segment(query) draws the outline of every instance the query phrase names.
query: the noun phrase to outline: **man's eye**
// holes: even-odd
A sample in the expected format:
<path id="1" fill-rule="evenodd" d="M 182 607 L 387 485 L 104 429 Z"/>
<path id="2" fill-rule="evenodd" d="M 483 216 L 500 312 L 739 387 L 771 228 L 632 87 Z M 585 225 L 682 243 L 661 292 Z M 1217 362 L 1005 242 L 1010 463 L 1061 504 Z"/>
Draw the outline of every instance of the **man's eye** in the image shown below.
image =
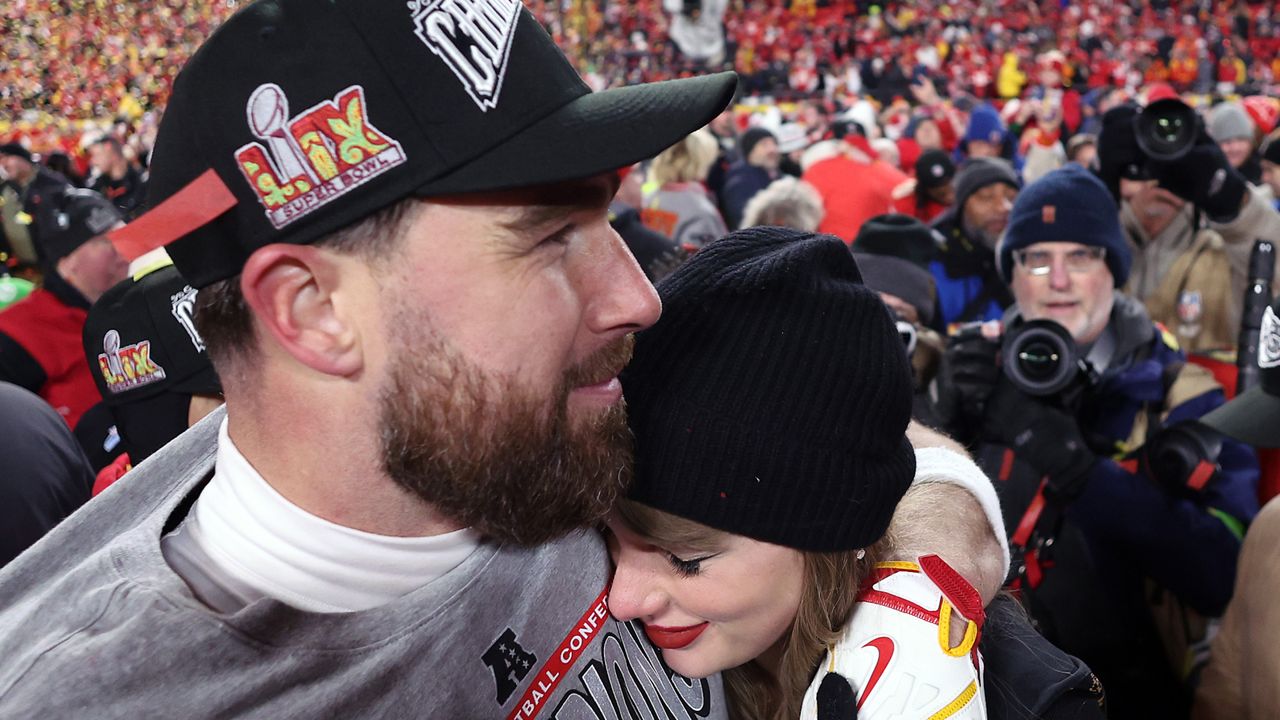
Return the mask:
<path id="1" fill-rule="evenodd" d="M 701 566 L 701 562 L 707 558 L 696 558 L 688 560 L 683 559 L 671 553 L 667 553 L 668 560 L 677 573 L 682 577 L 686 578 L 695 576 L 700 572 Z"/>
<path id="2" fill-rule="evenodd" d="M 538 247 L 564 245 L 567 241 L 573 226 L 567 226 L 560 229 L 544 238 L 538 243 Z"/>

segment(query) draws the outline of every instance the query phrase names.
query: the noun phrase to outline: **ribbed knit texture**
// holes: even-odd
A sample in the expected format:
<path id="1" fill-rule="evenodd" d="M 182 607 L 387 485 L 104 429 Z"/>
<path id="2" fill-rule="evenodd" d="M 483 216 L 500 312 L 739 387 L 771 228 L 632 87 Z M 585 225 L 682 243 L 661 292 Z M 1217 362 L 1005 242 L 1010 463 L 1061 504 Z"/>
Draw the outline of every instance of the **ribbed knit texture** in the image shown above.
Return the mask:
<path id="1" fill-rule="evenodd" d="M 911 411 L 911 373 L 899 335 L 879 297 L 863 286 L 855 262 L 843 242 L 834 236 L 763 227 L 738 231 L 710 244 L 659 285 L 665 312 L 656 326 L 639 334 L 634 359 L 622 375 L 632 429 L 637 437 L 636 479 L 629 494 L 633 500 L 719 529 L 800 550 L 832 551 L 864 548 L 883 536 L 896 505 L 912 480 L 916 459 L 904 435 Z"/>
<path id="2" fill-rule="evenodd" d="M 1015 200 L 1006 232 L 998 248 L 998 265 L 1006 284 L 1012 280 L 1013 264 L 1012 252 L 1039 242 L 1069 242 L 1106 248 L 1105 261 L 1113 277 L 1115 288 L 1124 287 L 1131 267 L 1131 254 L 1119 221 L 1119 211 L 1113 198 L 1102 181 L 1085 168 L 1072 164 L 1047 174 L 1024 189 Z"/>

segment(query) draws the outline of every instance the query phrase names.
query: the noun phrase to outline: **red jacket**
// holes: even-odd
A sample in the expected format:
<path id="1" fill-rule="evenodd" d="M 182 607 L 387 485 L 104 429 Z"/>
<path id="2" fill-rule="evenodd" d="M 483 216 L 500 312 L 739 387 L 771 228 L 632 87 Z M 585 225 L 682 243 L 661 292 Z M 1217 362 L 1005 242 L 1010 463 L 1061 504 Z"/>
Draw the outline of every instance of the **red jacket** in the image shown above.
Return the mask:
<path id="1" fill-rule="evenodd" d="M 102 400 L 85 357 L 81 336 L 88 310 L 69 305 L 46 288 L 40 288 L 0 313 L 0 334 L 6 335 L 24 349 L 40 366 L 47 379 L 40 388 L 31 388 L 51 405 L 73 429 L 83 413 Z"/>

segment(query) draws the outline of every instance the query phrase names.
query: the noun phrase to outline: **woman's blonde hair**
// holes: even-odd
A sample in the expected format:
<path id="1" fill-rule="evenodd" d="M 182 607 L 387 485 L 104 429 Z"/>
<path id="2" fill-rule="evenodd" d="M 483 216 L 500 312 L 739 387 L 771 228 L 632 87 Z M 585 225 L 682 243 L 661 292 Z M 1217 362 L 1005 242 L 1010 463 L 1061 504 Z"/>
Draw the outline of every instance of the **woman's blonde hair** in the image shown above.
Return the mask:
<path id="1" fill-rule="evenodd" d="M 650 167 L 650 180 L 660 186 L 672 182 L 704 181 L 719 152 L 718 144 L 712 135 L 705 129 L 699 129 L 679 141 L 659 154 L 653 161 Z"/>
<path id="2" fill-rule="evenodd" d="M 855 551 L 824 553 L 800 551 L 804 564 L 801 593 L 797 614 L 785 638 L 781 664 L 776 676 L 754 660 L 722 672 L 730 715 L 735 720 L 790 720 L 799 716 L 804 696 L 827 649 L 833 645 L 851 616 L 860 583 L 874 563 L 872 547 L 861 560 Z M 710 551 L 721 550 L 728 533 L 625 499 L 617 505 L 619 516 L 632 530 L 658 544 Z"/>

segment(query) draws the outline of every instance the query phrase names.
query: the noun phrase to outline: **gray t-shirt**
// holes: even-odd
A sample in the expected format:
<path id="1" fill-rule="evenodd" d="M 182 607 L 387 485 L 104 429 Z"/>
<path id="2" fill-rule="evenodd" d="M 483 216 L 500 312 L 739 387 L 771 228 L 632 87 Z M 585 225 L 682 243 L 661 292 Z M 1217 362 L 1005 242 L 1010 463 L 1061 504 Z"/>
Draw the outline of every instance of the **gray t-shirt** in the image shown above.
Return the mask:
<path id="1" fill-rule="evenodd" d="M 220 410 L 194 427 L 65 521 L 0 573 L 0 717 L 93 718 L 225 717 L 282 718 L 338 717 L 351 718 L 725 718 L 720 678 L 689 681 L 666 668 L 639 628 L 610 618 L 605 603 L 610 564 L 603 542 L 589 531 L 532 549 L 486 544 L 448 574 L 383 607 L 347 614 L 310 614 L 273 600 L 258 600 L 237 613 L 219 615 L 201 604 L 162 559 L 159 537 L 176 523 L 213 469 Z"/>

